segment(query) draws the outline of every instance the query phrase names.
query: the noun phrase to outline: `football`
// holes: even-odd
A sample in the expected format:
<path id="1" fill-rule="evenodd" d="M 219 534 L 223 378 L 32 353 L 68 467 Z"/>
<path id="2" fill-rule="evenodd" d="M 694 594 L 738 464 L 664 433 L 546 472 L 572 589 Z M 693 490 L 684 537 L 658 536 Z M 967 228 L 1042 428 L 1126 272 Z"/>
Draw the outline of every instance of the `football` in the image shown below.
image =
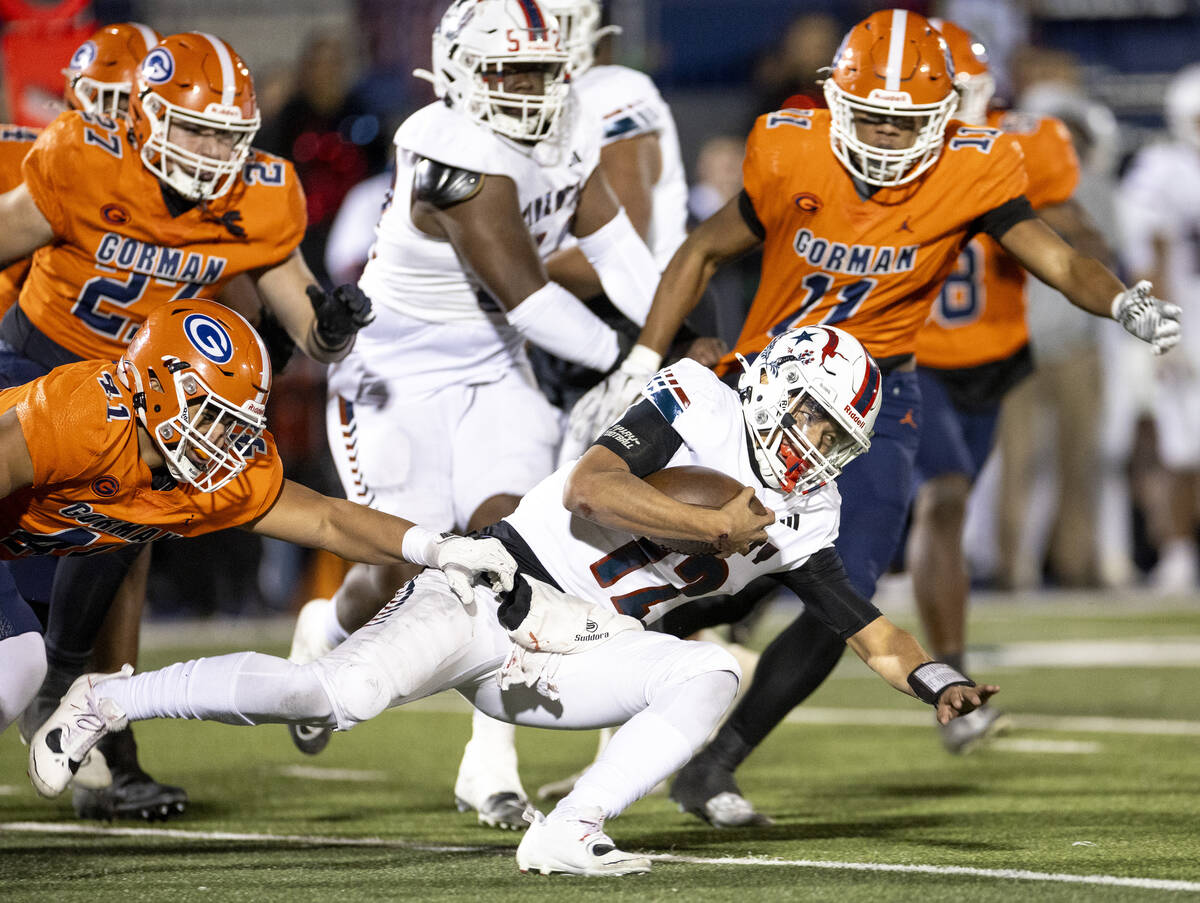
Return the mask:
<path id="1" fill-rule="evenodd" d="M 726 504 L 745 488 L 737 479 L 717 470 L 701 466 L 686 465 L 665 468 L 644 477 L 645 481 L 659 491 L 682 503 L 716 509 Z M 647 536 L 648 540 L 669 550 L 689 555 L 705 555 L 717 553 L 717 549 L 713 544 L 694 540 L 651 537 Z M 750 505 L 754 513 L 766 513 L 766 509 L 757 498 L 752 498 Z"/>

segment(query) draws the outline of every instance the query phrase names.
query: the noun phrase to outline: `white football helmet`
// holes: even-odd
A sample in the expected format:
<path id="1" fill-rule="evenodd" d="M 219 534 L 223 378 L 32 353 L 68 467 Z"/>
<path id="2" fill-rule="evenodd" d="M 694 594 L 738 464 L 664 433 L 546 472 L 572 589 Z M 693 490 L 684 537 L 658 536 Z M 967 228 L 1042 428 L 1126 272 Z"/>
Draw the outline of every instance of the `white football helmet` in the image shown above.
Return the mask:
<path id="1" fill-rule="evenodd" d="M 1174 76 L 1167 89 L 1164 100 L 1165 116 L 1172 135 L 1178 140 L 1200 150 L 1200 64 L 1193 64 L 1182 69 Z"/>
<path id="2" fill-rule="evenodd" d="M 523 142 L 538 142 L 552 134 L 568 97 L 567 54 L 560 39 L 559 23 L 539 0 L 455 0 L 442 18 L 433 36 L 432 51 L 433 72 L 418 70 L 415 74 L 432 82 L 436 94 L 452 107 L 499 134 Z M 535 65 L 542 70 L 544 82 L 540 95 L 505 91 L 503 78 L 506 67 Z"/>
<path id="3" fill-rule="evenodd" d="M 767 484 L 785 493 L 813 491 L 836 477 L 848 462 L 869 449 L 872 430 L 882 401 L 881 374 L 877 364 L 857 339 L 843 330 L 828 326 L 811 326 L 791 329 L 774 338 L 751 364 L 739 355 L 744 371 L 739 380 L 739 392 L 747 430 L 761 477 Z M 826 449 L 816 447 L 806 434 L 806 428 L 816 420 L 826 418 L 836 426 L 837 437 Z"/>
<path id="4" fill-rule="evenodd" d="M 558 19 L 564 46 L 568 54 L 571 76 L 578 76 L 588 70 L 595 63 L 595 48 L 598 41 L 606 35 L 620 33 L 621 29 L 616 26 L 601 27 L 601 6 L 599 0 L 544 0 L 544 7 Z"/>

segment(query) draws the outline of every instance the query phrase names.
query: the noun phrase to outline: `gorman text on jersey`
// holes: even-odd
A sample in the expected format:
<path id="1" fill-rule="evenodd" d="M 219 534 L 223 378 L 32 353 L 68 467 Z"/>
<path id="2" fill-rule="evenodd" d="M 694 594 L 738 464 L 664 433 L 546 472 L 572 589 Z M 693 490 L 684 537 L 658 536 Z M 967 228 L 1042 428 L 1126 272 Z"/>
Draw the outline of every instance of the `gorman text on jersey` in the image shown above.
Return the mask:
<path id="1" fill-rule="evenodd" d="M 900 273 L 913 270 L 919 246 L 915 244 L 902 246 L 850 245 L 815 236 L 807 228 L 801 228 L 796 234 L 793 245 L 796 254 L 813 267 L 829 272 L 866 275 Z"/>
<path id="2" fill-rule="evenodd" d="M 147 243 L 107 231 L 101 238 L 95 254 L 95 259 L 97 263 L 169 281 L 205 284 L 217 282 L 221 277 L 227 264 L 227 258 Z"/>

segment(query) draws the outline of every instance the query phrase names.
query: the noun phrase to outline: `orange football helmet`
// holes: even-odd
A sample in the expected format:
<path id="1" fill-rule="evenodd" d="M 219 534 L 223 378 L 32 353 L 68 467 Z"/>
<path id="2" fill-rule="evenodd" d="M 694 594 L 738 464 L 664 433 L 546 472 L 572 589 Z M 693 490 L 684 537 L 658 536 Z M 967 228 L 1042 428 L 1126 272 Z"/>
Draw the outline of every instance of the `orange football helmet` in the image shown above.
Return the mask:
<path id="1" fill-rule="evenodd" d="M 135 92 L 130 103 L 133 134 L 145 167 L 187 199 L 208 201 L 226 194 L 239 176 L 261 121 L 251 74 L 241 59 L 226 42 L 208 33 L 193 32 L 168 36 L 149 52 L 138 67 Z"/>
<path id="2" fill-rule="evenodd" d="M 63 98 L 71 109 L 114 117 L 126 115 L 136 68 L 148 51 L 162 39 L 161 33 L 139 22 L 126 22 L 107 26 L 96 32 L 76 50 L 63 74 L 66 79 Z"/>
<path id="3" fill-rule="evenodd" d="M 944 130 L 959 101 L 953 80 L 954 68 L 944 40 L 923 16 L 903 9 L 878 11 L 855 26 L 844 39 L 834 59 L 830 76 L 824 82 L 824 93 L 831 112 L 830 141 L 835 155 L 851 173 L 870 185 L 884 187 L 904 184 L 917 178 L 938 160 L 944 140 Z M 880 148 L 859 140 L 855 120 L 859 117 L 910 120 L 917 131 L 911 146 L 904 148 Z"/>
<path id="4" fill-rule="evenodd" d="M 960 98 L 955 118 L 970 124 L 980 125 L 985 124 L 989 104 L 995 92 L 995 80 L 990 71 L 985 46 L 973 35 L 965 29 L 948 20 L 930 17 L 929 22 L 940 32 L 948 47 L 954 67 L 954 81 L 960 92 Z"/>
<path id="5" fill-rule="evenodd" d="M 270 390 L 272 375 L 269 354 L 260 336 L 242 316 L 221 304 L 207 300 L 191 299 L 161 305 L 146 318 L 117 364 L 117 374 L 133 394 L 134 411 L 162 454 L 172 476 L 207 493 L 225 486 L 243 470 L 266 424 L 265 407 Z"/>

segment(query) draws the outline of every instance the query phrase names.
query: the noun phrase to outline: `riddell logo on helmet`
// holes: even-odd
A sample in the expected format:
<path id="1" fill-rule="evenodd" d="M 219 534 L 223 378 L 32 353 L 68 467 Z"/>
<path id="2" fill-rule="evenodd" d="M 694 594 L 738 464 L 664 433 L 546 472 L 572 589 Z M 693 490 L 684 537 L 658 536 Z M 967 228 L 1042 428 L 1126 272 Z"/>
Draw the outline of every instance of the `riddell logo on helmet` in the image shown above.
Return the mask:
<path id="1" fill-rule="evenodd" d="M 908 92 L 900 91 L 890 91 L 878 89 L 874 89 L 870 92 L 868 100 L 879 101 L 884 103 L 912 105 L 912 99 Z"/>
<path id="2" fill-rule="evenodd" d="M 844 412 L 849 415 L 854 423 L 861 428 L 865 428 L 865 420 L 851 405 L 847 404 L 844 407 Z"/>
<path id="3" fill-rule="evenodd" d="M 236 106 L 217 103 L 213 102 L 208 104 L 205 109 L 206 115 L 218 116 L 233 119 L 242 119 L 242 112 L 240 108 Z"/>

